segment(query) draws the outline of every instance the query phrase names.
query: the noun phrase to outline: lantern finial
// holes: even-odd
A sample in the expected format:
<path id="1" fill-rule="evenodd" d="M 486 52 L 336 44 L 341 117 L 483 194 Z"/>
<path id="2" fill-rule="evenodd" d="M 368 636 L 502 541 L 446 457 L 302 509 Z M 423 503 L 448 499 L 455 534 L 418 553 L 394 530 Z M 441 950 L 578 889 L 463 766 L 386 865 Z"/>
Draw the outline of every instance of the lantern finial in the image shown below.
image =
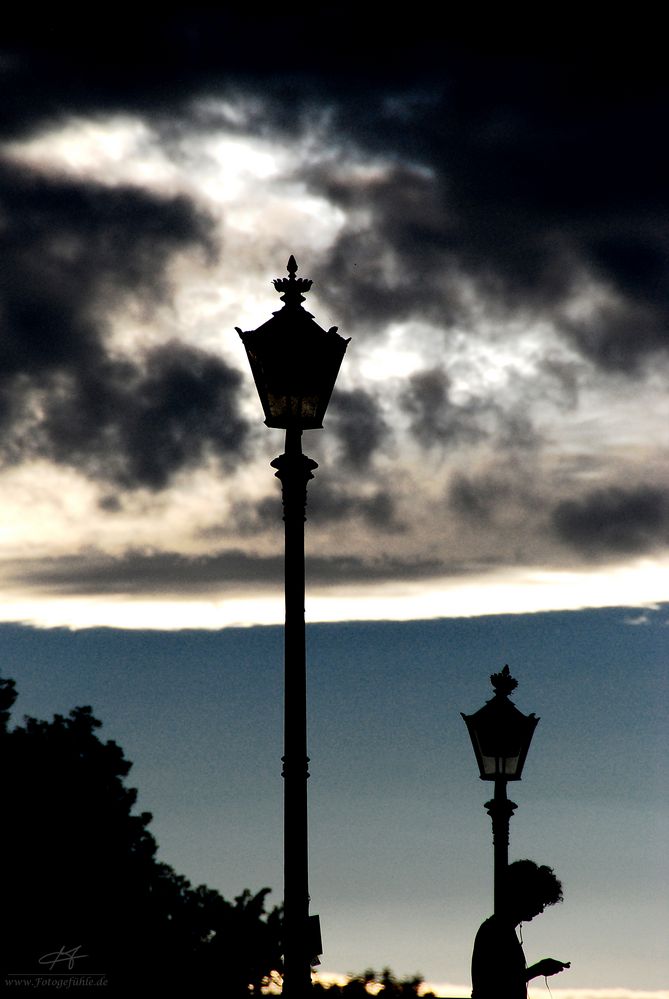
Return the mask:
<path id="1" fill-rule="evenodd" d="M 312 286 L 313 280 L 295 277 L 298 267 L 295 257 L 291 255 L 287 264 L 288 278 L 274 279 L 273 283 L 277 292 L 281 293 L 281 300 L 285 302 L 287 306 L 295 308 L 300 306 L 300 303 L 305 300 L 302 292 L 308 292 Z"/>
<path id="2" fill-rule="evenodd" d="M 508 664 L 504 666 L 501 672 L 491 675 L 490 680 L 496 695 L 508 697 L 518 685 L 518 681 L 511 676 Z"/>

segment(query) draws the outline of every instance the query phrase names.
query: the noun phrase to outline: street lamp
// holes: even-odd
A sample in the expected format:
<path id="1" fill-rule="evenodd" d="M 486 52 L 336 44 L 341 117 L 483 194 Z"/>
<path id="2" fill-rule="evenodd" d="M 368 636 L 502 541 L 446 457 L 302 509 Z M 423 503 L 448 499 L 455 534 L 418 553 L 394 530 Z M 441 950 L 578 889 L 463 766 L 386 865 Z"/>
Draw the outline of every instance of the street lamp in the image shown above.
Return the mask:
<path id="1" fill-rule="evenodd" d="M 504 910 L 504 892 L 505 876 L 508 865 L 509 819 L 518 806 L 507 798 L 506 789 L 507 781 L 520 779 L 533 734 L 539 719 L 533 714 L 523 715 L 508 698 L 518 682 L 510 675 L 509 668 L 506 664 L 502 671 L 489 677 L 496 695 L 472 715 L 461 714 L 467 726 L 479 769 L 481 779 L 495 781 L 495 797 L 486 803 L 485 807 L 492 820 L 494 852 L 494 909 L 497 916 Z"/>
<path id="2" fill-rule="evenodd" d="M 309 916 L 307 790 L 308 771 L 307 736 L 304 528 L 308 482 L 318 464 L 303 454 L 301 444 L 302 430 L 320 428 L 348 342 L 337 333 L 337 326 L 324 331 L 301 305 L 313 281 L 296 277 L 297 264 L 292 254 L 287 265 L 288 277 L 273 282 L 285 305 L 256 330 L 244 332 L 236 327 L 245 347 L 268 427 L 285 429 L 285 453 L 271 462 L 281 483 L 285 531 L 284 729 L 283 777 L 284 781 L 284 995 L 292 999 L 302 999 L 311 989 L 311 959 L 320 952 L 318 918 Z"/>

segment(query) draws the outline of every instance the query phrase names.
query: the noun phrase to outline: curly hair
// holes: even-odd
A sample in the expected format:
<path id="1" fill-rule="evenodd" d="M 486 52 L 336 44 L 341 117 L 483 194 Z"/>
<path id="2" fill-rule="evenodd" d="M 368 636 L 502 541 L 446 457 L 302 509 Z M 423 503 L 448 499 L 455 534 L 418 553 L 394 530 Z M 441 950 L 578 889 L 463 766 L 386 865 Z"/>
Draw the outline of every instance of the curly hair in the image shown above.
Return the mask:
<path id="1" fill-rule="evenodd" d="M 562 884 L 551 867 L 544 865 L 539 866 L 533 861 L 525 859 L 513 862 L 509 865 L 507 873 L 508 890 L 510 895 L 517 898 L 530 899 L 539 903 L 544 906 L 553 905 L 563 900 Z"/>

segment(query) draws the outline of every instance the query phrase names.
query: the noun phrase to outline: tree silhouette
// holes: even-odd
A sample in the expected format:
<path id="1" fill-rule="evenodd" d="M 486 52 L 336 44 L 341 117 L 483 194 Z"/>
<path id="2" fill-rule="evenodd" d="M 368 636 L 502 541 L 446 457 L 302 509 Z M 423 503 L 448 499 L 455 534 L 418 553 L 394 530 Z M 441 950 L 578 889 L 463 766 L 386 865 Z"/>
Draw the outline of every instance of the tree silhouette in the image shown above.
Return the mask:
<path id="1" fill-rule="evenodd" d="M 400 980 L 386 967 L 380 973 L 370 968 L 359 974 L 351 976 L 346 984 L 325 986 L 321 984 L 314 985 L 314 993 L 329 997 L 340 996 L 344 999 L 369 999 L 370 995 L 380 996 L 384 999 L 416 999 L 424 980 L 420 975 L 411 976 Z M 422 994 L 426 998 L 434 995 L 431 991 Z M 368 991 L 368 986 L 372 986 L 372 992 Z"/>
<path id="2" fill-rule="evenodd" d="M 114 741 L 102 742 L 95 733 L 101 724 L 89 707 L 75 707 L 67 717 L 56 714 L 51 722 L 26 717 L 22 726 L 9 727 L 10 711 L 16 697 L 14 681 L 0 678 L 0 771 L 2 782 L 2 852 L 3 964 L 5 977 L 40 974 L 104 975 L 112 992 L 126 993 L 129 988 L 187 988 L 189 993 L 234 996 L 257 995 L 272 972 L 280 971 L 280 912 L 265 913 L 267 887 L 254 895 L 247 890 L 231 903 L 207 886 L 193 887 L 188 880 L 156 859 L 157 843 L 147 828 L 152 818 L 149 812 L 134 814 L 137 792 L 123 783 L 132 765 Z M 59 956 L 60 949 L 74 956 L 49 964 L 44 955 Z"/>

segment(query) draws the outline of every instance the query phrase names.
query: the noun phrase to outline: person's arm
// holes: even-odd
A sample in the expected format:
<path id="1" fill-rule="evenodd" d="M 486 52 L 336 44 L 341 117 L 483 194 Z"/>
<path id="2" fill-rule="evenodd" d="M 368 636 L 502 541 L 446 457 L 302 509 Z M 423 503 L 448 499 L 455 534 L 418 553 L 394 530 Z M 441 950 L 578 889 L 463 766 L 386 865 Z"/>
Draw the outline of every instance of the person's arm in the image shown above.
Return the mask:
<path id="1" fill-rule="evenodd" d="M 533 965 L 526 968 L 526 982 L 538 976 L 546 977 L 554 975 L 570 967 L 570 962 L 563 962 L 550 958 L 546 958 L 541 960 Z"/>

